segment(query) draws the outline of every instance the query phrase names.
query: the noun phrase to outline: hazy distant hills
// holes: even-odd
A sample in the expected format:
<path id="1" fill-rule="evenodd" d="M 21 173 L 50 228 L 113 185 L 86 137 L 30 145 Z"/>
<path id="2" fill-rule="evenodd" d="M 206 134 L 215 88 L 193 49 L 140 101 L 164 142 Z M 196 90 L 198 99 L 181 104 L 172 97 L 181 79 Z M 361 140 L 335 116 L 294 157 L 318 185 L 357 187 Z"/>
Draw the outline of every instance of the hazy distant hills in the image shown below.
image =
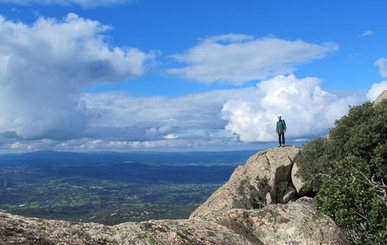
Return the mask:
<path id="1" fill-rule="evenodd" d="M 0 155 L 0 168 L 10 168 L 22 165 L 26 163 L 48 163 L 51 165 L 86 165 L 109 164 L 129 162 L 134 162 L 153 165 L 163 165 L 167 164 L 174 165 L 184 165 L 188 164 L 203 165 L 225 165 L 236 166 L 240 164 L 244 164 L 247 158 L 258 151 L 247 151 L 210 152 L 128 152 L 124 153 L 112 152 L 102 152 L 82 153 L 68 152 L 42 151 L 30 153 L 16 154 L 8 154 Z"/>

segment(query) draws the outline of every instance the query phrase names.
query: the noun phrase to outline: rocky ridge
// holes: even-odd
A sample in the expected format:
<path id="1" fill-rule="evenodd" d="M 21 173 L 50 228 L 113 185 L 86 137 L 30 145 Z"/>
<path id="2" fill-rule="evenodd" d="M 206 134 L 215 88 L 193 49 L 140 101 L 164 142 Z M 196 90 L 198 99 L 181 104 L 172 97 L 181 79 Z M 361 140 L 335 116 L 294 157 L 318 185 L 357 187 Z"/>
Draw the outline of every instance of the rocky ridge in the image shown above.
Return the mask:
<path id="1" fill-rule="evenodd" d="M 220 188 L 186 220 L 156 220 L 137 223 L 131 222 L 110 226 L 92 223 L 82 223 L 28 218 L 4 213 L 0 213 L 0 244 L 167 244 L 271 244 L 349 244 L 345 237 L 331 219 L 315 210 L 313 199 L 306 197 L 298 198 L 306 193 L 301 182 L 295 175 L 296 171 L 294 160 L 301 149 L 295 146 L 288 146 L 262 151 L 250 157 L 244 166 L 240 166 L 236 169 L 228 182 Z"/>

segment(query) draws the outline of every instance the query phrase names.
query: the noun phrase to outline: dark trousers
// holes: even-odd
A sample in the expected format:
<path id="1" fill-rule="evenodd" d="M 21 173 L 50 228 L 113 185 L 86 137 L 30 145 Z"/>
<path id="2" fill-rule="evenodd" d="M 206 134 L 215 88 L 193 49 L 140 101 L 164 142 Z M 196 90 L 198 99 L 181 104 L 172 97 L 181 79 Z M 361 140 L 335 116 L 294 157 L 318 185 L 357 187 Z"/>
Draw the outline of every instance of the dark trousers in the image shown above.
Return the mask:
<path id="1" fill-rule="evenodd" d="M 279 140 L 279 145 L 281 145 L 281 139 L 282 137 L 282 142 L 283 146 L 285 143 L 285 139 L 284 132 L 278 132 Z"/>

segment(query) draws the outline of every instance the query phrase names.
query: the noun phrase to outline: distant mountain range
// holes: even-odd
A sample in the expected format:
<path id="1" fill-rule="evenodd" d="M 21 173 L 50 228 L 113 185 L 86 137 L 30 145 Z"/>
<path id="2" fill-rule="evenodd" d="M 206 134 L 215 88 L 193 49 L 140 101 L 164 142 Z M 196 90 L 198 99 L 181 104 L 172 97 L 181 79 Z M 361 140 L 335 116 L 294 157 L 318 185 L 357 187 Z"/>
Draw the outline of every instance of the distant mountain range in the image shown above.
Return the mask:
<path id="1" fill-rule="evenodd" d="M 133 162 L 154 165 L 185 165 L 189 164 L 202 165 L 223 165 L 236 166 L 240 164 L 244 164 L 249 157 L 258 151 L 245 150 L 247 151 L 208 152 L 156 152 L 152 151 L 142 152 L 128 152 L 124 153 L 112 152 L 100 152 L 80 153 L 70 152 L 42 151 L 29 153 L 15 154 L 6 154 L 0 155 L 0 168 L 12 168 L 29 163 L 42 163 L 59 166 L 78 165 L 92 165 L 107 164 L 128 163 Z"/>

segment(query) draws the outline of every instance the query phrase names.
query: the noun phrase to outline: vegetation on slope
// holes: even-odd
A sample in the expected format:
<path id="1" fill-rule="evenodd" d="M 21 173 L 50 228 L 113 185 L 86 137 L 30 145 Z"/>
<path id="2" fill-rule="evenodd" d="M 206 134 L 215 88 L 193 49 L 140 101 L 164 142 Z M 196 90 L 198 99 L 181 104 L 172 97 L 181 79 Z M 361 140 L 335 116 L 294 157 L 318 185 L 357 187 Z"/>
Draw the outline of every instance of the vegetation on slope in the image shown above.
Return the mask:
<path id="1" fill-rule="evenodd" d="M 299 174 L 305 182 L 317 193 L 316 198 L 319 210 L 333 218 L 337 225 L 341 227 L 353 244 L 387 244 L 387 238 L 387 120 L 387 99 L 376 105 L 369 102 L 359 106 L 351 107 L 348 114 L 335 122 L 335 128 L 331 129 L 328 138 L 318 138 L 304 144 L 304 149 L 296 159 L 300 169 Z"/>

